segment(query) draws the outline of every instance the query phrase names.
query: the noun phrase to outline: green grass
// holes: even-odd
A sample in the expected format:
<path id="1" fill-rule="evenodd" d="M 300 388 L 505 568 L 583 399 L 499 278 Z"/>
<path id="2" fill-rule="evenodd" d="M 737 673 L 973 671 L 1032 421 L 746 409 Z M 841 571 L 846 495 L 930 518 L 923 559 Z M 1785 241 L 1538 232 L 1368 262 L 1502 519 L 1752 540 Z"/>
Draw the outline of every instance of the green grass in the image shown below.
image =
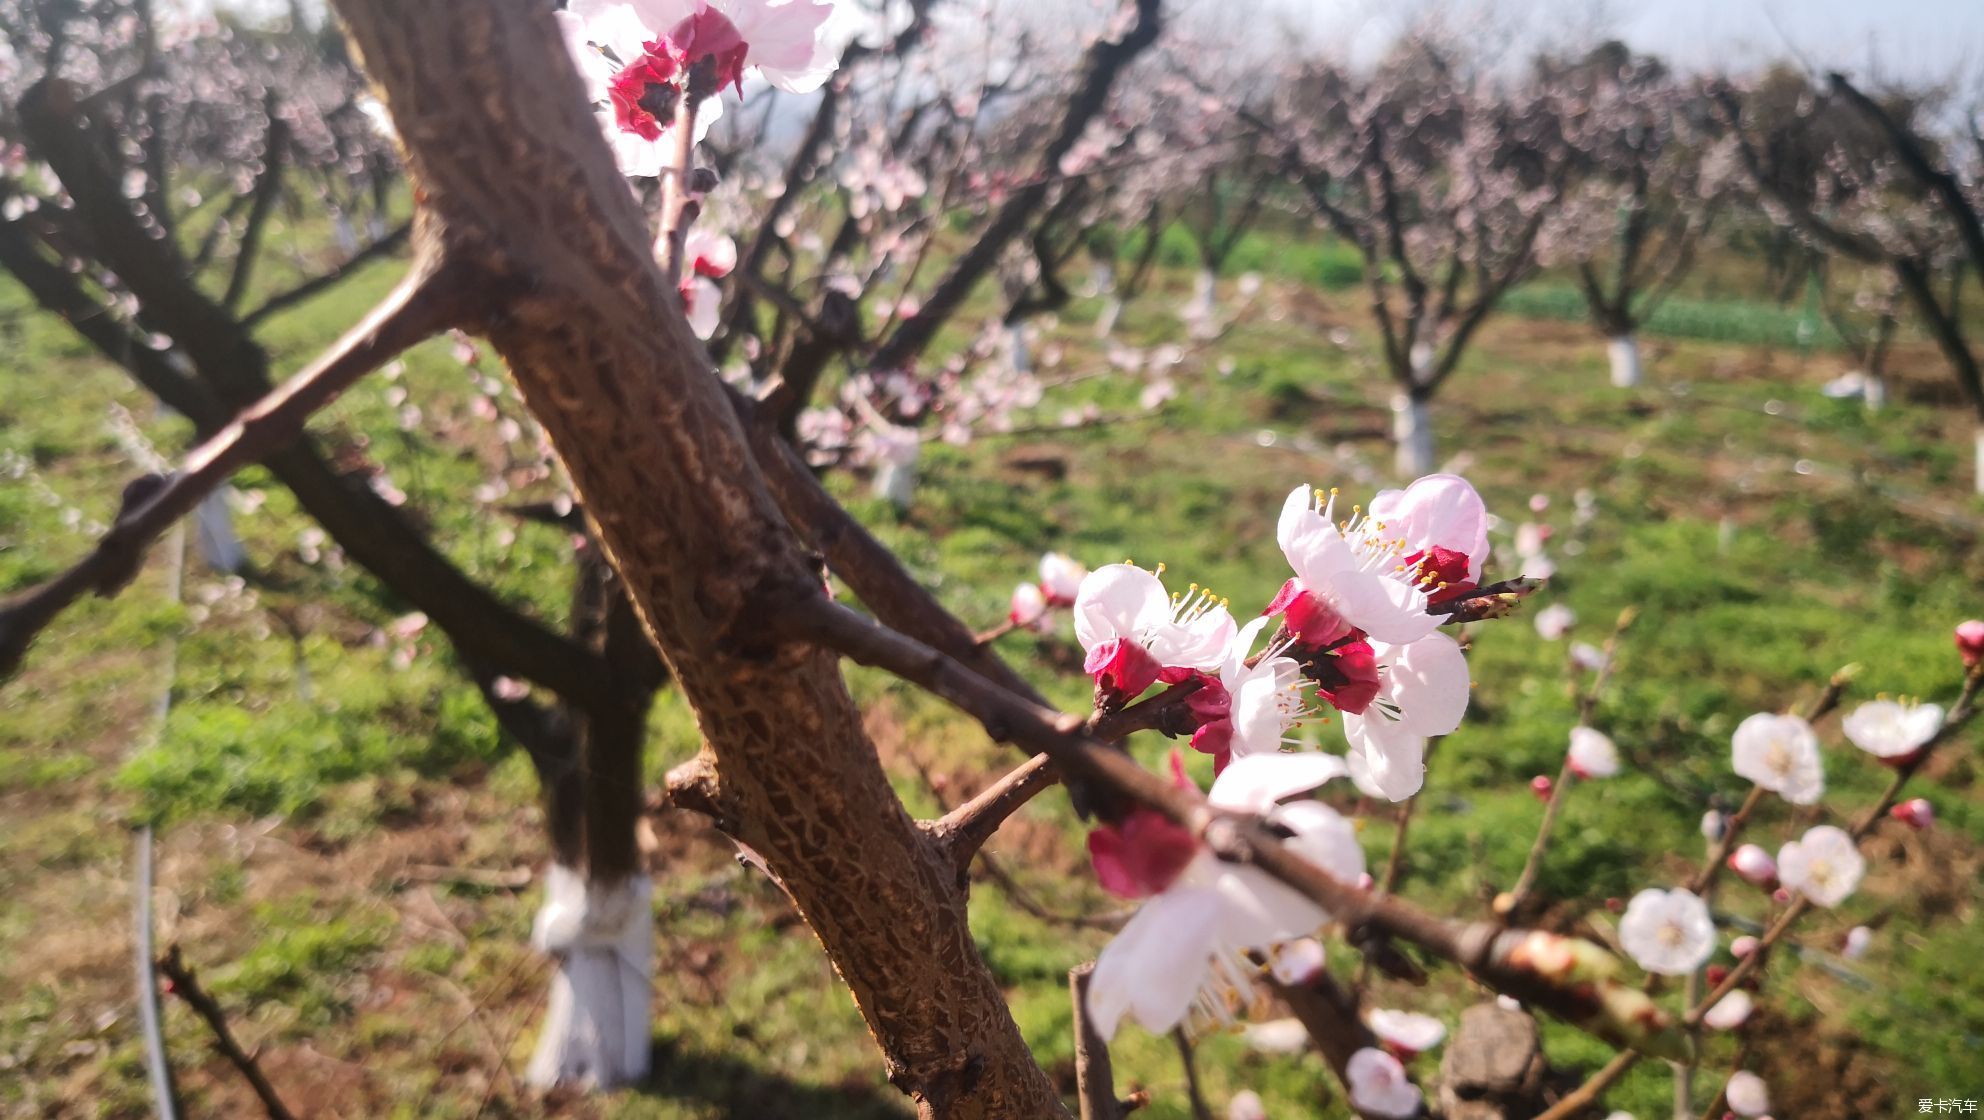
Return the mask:
<path id="1" fill-rule="evenodd" d="M 236 485 L 258 506 L 238 523 L 263 577 L 243 588 L 192 570 L 185 607 L 165 602 L 160 564 L 117 599 L 87 601 L 45 636 L 0 697 L 0 960 L 22 995 L 0 1006 L 0 1050 L 26 1077 L 0 1080 L 0 1108 L 38 1112 L 59 1085 L 91 1115 L 141 1115 L 124 949 L 73 932 L 127 923 L 125 824 L 154 821 L 163 831 L 162 887 L 182 908 L 188 950 L 291 1086 L 319 1085 L 306 1048 L 371 1070 L 325 1091 L 361 1092 L 349 1114 L 472 1116 L 487 1094 L 505 1115 L 540 1111 L 494 1072 L 526 1054 L 545 977 L 525 946 L 534 894 L 420 879 L 409 867 L 511 868 L 543 858 L 532 779 L 431 632 L 404 651 L 384 631 L 407 610 L 365 574 L 305 548 L 306 521 L 267 475 L 250 471 Z M 1435 408 L 1440 439 L 1504 519 L 1498 551 L 1534 493 L 1548 495 L 1560 575 L 1539 599 L 1575 608 L 1578 639 L 1601 642 L 1622 609 L 1640 612 L 1595 719 L 1634 760 L 1622 777 L 1571 792 L 1540 887 L 1605 930 L 1607 900 L 1678 881 L 1699 853 L 1702 809 L 1744 794 L 1727 765 L 1729 731 L 1748 712 L 1801 702 L 1844 663 L 1864 666 L 1855 689 L 1947 699 L 1957 672 L 1948 627 L 1984 610 L 1983 510 L 1968 496 L 1962 418 L 1909 398 L 1876 416 L 1817 394 L 1840 360 L 1768 302 L 1677 296 L 1647 328 L 1652 389 L 1614 392 L 1574 291 L 1547 282 L 1517 292 Z M 965 620 L 985 626 L 1048 547 L 1098 564 L 1130 557 L 1259 609 L 1286 575 L 1272 532 L 1281 496 L 1300 482 L 1364 494 L 1386 483 L 1385 387 L 1365 372 L 1366 334 L 1347 350 L 1327 341 L 1328 324 L 1361 322 L 1354 258 L 1332 240 L 1250 234 L 1229 265 L 1271 278 L 1263 312 L 1173 371 L 1183 392 L 1159 417 L 928 448 L 916 507 L 904 517 L 868 497 L 860 479 L 834 477 L 833 488 Z M 725 844 L 688 831 L 660 841 L 656 1083 L 565 1114 L 640 1117 L 905 1115 L 845 990 L 775 889 L 734 863 Z M 1956 1092 L 1984 1035 L 1984 1000 L 1965 968 L 1984 947 L 1971 911 L 1984 830 L 1970 746 L 1935 768 L 1938 830 L 1918 840 L 1885 834 L 1863 893 L 1803 928 L 1816 951 L 1857 921 L 1883 923 L 1860 989 L 1812 968 L 1771 978 L 1792 1025 L 1823 1020 L 1859 1039 L 1851 1057 L 1897 1101 Z M 1440 745 L 1412 841 L 1406 895 L 1425 906 L 1473 916 L 1518 873 L 1541 811 L 1525 783 L 1557 767 L 1575 712 L 1560 642 L 1544 642 L 1522 618 L 1475 627 L 1470 720 Z M 437 343 L 408 354 L 399 380 L 370 379 L 313 426 L 332 448 L 362 441 L 456 563 L 555 625 L 566 613 L 568 540 L 469 497 L 499 467 L 516 485 L 499 503 L 549 494 L 528 472 L 527 439 L 506 445 L 474 411 L 477 384 Z M 0 595 L 43 579 L 88 545 L 77 525 L 106 520 L 132 467 L 107 424 L 118 404 L 170 455 L 186 437 L 58 325 L 30 315 L 0 345 L 0 449 L 33 466 L 34 485 L 0 485 Z M 985 882 L 975 887 L 972 927 L 1028 1041 L 1057 1076 L 1071 1069 L 1065 972 L 1105 939 L 1040 921 Z M 970 784 L 1014 761 L 938 702 L 873 673 L 852 673 L 853 689 L 876 717 L 896 788 L 921 816 L 941 808 L 904 756 Z M 1079 824 L 1060 796 L 1039 800 L 993 846 L 1029 889 L 1063 911 L 1111 907 L 1086 873 Z M 1261 1092 L 1275 1117 L 1346 1115 L 1318 1062 L 1253 1054 L 1237 1036 L 1206 1039 L 1199 1067 L 1216 1110 L 1241 1087 Z M 279 373 L 296 367 L 386 290 L 399 266 L 388 261 L 267 325 Z M 1167 230 L 1156 290 L 1126 311 L 1119 334 L 1141 344 L 1187 341 L 1171 310 L 1190 289 L 1192 256 Z M 1184 1118 L 1183 1075 L 1170 1043 L 1129 1028 L 1116 1047 L 1119 1084 L 1151 1087 L 1153 1117 Z M 1055 636 L 1012 636 L 1001 647 L 1063 707 L 1087 703 L 1065 624 Z M 1828 816 L 1853 814 L 1885 777 L 1827 727 Z M 700 745 L 691 712 L 670 692 L 655 707 L 650 774 L 688 758 Z M 1111 415 L 1133 410 L 1140 383 L 1113 375 L 1055 390 L 1041 419 L 1090 401 Z M 1796 1049 L 1786 1028 L 1759 1051 L 1774 1088 L 1794 1102 L 1801 1071 L 1847 1051 Z M 1381 984 L 1374 1001 L 1454 1015 L 1478 996 L 1445 969 L 1425 993 Z M 1649 1064 L 1620 1084 L 1606 1104 L 1651 1116 L 1668 1108 L 1667 1072 Z M 1100 363 L 1087 328 L 1097 308 L 1079 300 L 1060 317 L 1066 372 Z M 1558 1065 L 1589 1069 L 1610 1052 L 1554 1023 L 1545 1034 Z M 1803 828 L 1806 815 L 1769 803 L 1755 835 L 1770 847 Z M 213 1111 L 237 1103 L 224 1068 L 190 1077 Z M 1393 829 L 1381 808 L 1362 833 L 1373 862 L 1383 859 Z M 197 1063 L 199 1027 L 174 1011 L 175 1049 Z M 1738 916 L 1760 917 L 1763 900 L 1731 887 L 1720 902 Z M 1931 358 L 1902 373 L 1925 394 L 1943 377 Z M 1597 516 L 1573 527 L 1572 496 L 1590 489 Z M 150 714 L 169 670 L 174 703 L 162 724 Z M 1155 738 L 1132 749 L 1154 765 L 1169 745 Z M 423 416 L 402 430 L 400 388 Z M 1818 1102 L 1780 1114 L 1849 1115 Z M 0 314 L 21 299 L 0 285 Z"/>

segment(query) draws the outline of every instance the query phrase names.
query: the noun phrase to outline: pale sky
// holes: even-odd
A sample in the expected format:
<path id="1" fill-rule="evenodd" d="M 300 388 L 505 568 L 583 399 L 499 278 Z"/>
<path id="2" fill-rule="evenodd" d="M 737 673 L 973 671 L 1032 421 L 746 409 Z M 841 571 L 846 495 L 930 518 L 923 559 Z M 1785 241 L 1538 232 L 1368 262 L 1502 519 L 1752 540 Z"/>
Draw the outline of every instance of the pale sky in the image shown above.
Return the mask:
<path id="1" fill-rule="evenodd" d="M 1683 69 L 1742 68 L 1797 53 L 1817 68 L 1844 68 L 1861 75 L 1923 80 L 1984 71 L 1984 0 L 1256 0 L 1299 26 L 1309 41 L 1346 43 L 1355 58 L 1372 58 L 1402 28 L 1425 14 L 1461 21 L 1519 55 L 1521 47 L 1556 41 L 1586 42 L 1616 36 L 1637 50 L 1659 54 Z"/>

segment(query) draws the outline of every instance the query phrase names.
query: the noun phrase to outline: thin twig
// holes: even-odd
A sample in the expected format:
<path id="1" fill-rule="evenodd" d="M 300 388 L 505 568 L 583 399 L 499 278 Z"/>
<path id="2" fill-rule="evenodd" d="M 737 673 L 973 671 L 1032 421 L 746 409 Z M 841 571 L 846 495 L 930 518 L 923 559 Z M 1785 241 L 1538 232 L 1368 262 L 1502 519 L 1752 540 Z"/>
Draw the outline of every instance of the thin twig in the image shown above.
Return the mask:
<path id="1" fill-rule="evenodd" d="M 1095 962 L 1087 962 L 1072 969 L 1068 975 L 1074 1017 L 1075 1067 L 1080 1120 L 1118 1120 L 1145 1102 L 1143 1094 L 1137 1094 L 1127 1101 L 1119 1101 L 1115 1094 L 1112 1068 L 1107 1045 L 1088 1013 L 1087 996 Z"/>
<path id="2" fill-rule="evenodd" d="M 1568 751 L 1549 796 L 1537 834 L 1516 883 L 1507 896 L 1497 900 L 1496 909 L 1505 918 L 1518 914 L 1532 892 L 1566 793 L 1576 778 Z M 1621 613 L 1601 655 L 1601 664 L 1579 700 L 1577 718 L 1578 727 L 1589 726 L 1601 691 L 1610 678 L 1620 637 L 1633 622 L 1636 612 L 1629 608 Z"/>
<path id="3" fill-rule="evenodd" d="M 263 1073 L 254 1057 L 243 1050 L 230 1031 L 224 1010 L 201 986 L 194 971 L 182 961 L 179 945 L 171 945 L 157 966 L 171 983 L 171 991 L 187 1003 L 208 1025 L 214 1036 L 214 1048 L 239 1071 L 249 1083 L 271 1120 L 294 1120 L 294 1114 L 289 1111 Z"/>
<path id="4" fill-rule="evenodd" d="M 1215 1120 L 1203 1096 L 1197 1071 L 1193 1044 L 1181 1025 L 1172 1029 L 1171 1036 L 1180 1057 L 1185 1076 L 1188 1101 L 1194 1120 Z"/>

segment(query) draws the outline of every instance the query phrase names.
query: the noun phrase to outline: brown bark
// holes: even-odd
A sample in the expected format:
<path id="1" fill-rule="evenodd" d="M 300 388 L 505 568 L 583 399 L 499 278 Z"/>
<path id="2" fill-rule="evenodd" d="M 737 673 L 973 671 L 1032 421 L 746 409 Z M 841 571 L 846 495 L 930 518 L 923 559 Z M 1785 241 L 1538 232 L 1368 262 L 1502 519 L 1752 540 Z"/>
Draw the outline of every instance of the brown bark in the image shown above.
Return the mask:
<path id="1" fill-rule="evenodd" d="M 848 985 L 886 1057 L 891 1080 L 914 1096 L 926 1117 L 1032 1117 L 1065 1113 L 1050 1081 L 1032 1060 L 971 938 L 956 874 L 896 801 L 829 651 L 772 639 L 768 618 L 817 594 L 820 576 L 772 501 L 725 395 L 648 250 L 651 239 L 589 113 L 547 4 L 513 0 L 340 0 L 350 33 L 391 109 L 427 210 L 437 219 L 450 259 L 485 271 L 501 301 L 488 309 L 487 331 L 567 465 L 607 552 L 696 713 L 718 779 L 712 804 L 722 825 L 757 852 L 786 887 Z"/>

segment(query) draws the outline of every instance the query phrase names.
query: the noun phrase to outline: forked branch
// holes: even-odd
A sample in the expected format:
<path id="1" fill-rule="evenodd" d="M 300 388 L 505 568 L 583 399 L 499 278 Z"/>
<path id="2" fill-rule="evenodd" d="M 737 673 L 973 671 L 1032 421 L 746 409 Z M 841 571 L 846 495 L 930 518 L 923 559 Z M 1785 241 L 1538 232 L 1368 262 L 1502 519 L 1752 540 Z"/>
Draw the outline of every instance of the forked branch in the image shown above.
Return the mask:
<path id="1" fill-rule="evenodd" d="M 11 675 L 38 633 L 85 593 L 111 597 L 136 576 L 148 545 L 238 470 L 285 446 L 301 433 L 307 420 L 363 376 L 412 346 L 453 325 L 458 313 L 456 290 L 444 270 L 427 260 L 418 264 L 388 298 L 318 360 L 247 409 L 190 453 L 181 469 L 166 477 L 145 476 L 128 485 L 116 520 L 87 556 L 59 575 L 0 604 L 0 679 Z"/>

